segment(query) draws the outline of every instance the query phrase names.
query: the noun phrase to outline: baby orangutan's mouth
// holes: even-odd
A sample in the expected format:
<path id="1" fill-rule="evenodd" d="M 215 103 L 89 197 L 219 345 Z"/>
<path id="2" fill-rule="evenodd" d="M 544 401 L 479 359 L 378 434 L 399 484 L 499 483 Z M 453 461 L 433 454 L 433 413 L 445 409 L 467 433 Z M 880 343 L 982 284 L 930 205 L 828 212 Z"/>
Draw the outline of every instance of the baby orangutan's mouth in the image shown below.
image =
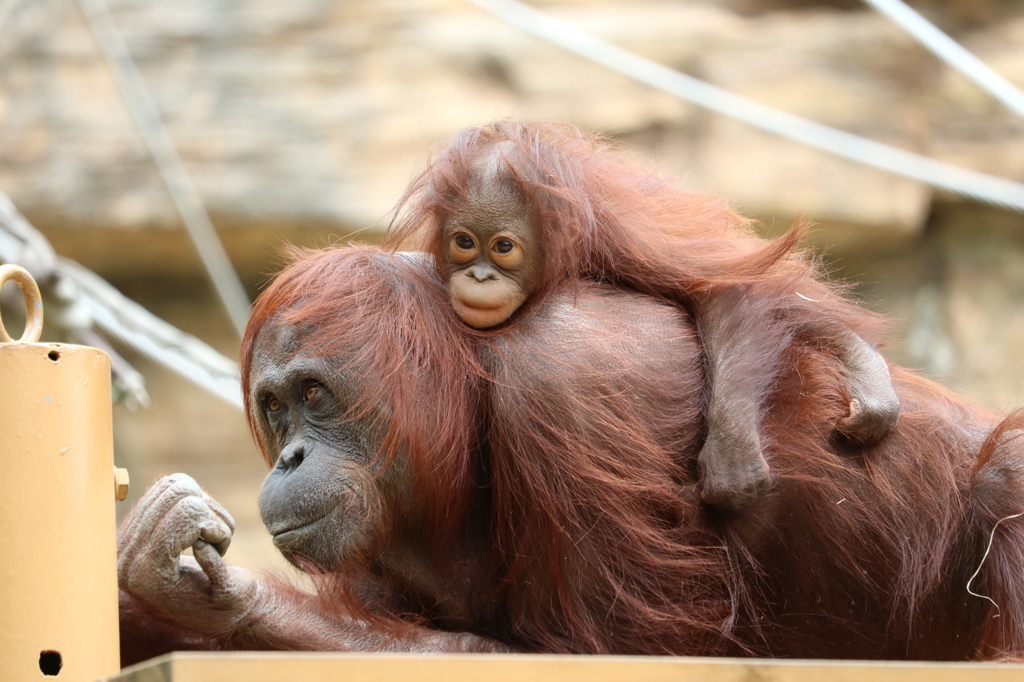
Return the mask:
<path id="1" fill-rule="evenodd" d="M 452 304 L 460 318 L 473 328 L 484 329 L 499 325 L 508 319 L 516 308 L 507 304 L 488 305 L 487 303 L 479 304 L 475 301 L 472 303 L 453 297 Z"/>

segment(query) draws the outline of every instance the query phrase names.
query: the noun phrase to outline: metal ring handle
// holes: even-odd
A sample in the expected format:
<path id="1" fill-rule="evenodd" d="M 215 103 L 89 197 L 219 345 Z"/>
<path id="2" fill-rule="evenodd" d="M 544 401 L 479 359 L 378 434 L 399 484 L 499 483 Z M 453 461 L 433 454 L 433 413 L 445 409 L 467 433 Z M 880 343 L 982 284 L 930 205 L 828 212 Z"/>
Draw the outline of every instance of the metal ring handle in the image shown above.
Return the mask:
<path id="1" fill-rule="evenodd" d="M 22 267 L 12 264 L 0 265 L 0 287 L 9 280 L 16 283 L 22 292 L 26 306 L 26 321 L 24 331 L 18 343 L 34 343 L 38 341 L 42 332 L 43 312 L 42 298 L 38 286 L 30 274 Z M 0 317 L 0 342 L 8 343 L 15 342 L 8 334 Z"/>

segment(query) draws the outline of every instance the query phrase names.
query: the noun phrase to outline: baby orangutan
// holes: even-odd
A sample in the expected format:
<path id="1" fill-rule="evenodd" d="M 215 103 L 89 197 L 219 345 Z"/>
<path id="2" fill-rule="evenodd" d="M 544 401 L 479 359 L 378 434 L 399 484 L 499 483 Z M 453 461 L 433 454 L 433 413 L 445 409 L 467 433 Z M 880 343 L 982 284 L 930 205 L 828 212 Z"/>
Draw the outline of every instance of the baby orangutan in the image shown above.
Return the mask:
<path id="1" fill-rule="evenodd" d="M 447 278 L 450 299 L 456 313 L 468 325 L 477 329 L 493 328 L 507 321 L 538 289 L 541 278 L 544 254 L 539 240 L 532 211 L 514 189 L 495 177 L 485 177 L 477 187 L 471 187 L 464 215 L 451 215 L 445 225 L 442 244 L 438 245 L 441 270 Z"/>
<path id="2" fill-rule="evenodd" d="M 898 417 L 899 405 L 884 358 L 852 327 L 865 319 L 815 278 L 810 263 L 791 253 L 800 234 L 797 230 L 774 242 L 754 236 L 744 220 L 718 201 L 683 191 L 668 181 L 624 162 L 601 141 L 567 125 L 502 122 L 462 132 L 411 186 L 401 204 L 395 239 L 401 244 L 418 232 L 446 282 L 454 311 L 468 326 L 485 331 L 516 320 L 555 288 L 589 280 L 603 282 L 670 301 L 695 317 L 707 363 L 706 441 L 698 457 L 704 501 L 730 511 L 752 504 L 772 482 L 758 427 L 788 347 L 802 337 L 826 339 L 848 384 L 850 415 L 835 426 L 839 432 L 866 444 L 880 439 Z"/>

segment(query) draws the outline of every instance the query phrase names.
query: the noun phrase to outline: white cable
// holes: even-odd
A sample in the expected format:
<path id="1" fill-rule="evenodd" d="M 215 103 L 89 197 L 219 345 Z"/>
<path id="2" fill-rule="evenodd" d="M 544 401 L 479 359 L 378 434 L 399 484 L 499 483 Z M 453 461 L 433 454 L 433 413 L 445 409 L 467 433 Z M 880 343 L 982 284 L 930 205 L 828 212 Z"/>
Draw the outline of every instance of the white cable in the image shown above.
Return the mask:
<path id="1" fill-rule="evenodd" d="M 193 242 L 214 287 L 239 336 L 243 334 L 249 316 L 249 300 L 225 250 L 216 233 L 199 195 L 180 157 L 158 110 L 103 0 L 77 0 L 96 41 L 106 58 L 133 120 L 153 159 Z"/>
<path id="2" fill-rule="evenodd" d="M 944 62 L 964 75 L 1019 116 L 1024 118 L 1024 92 L 1008 81 L 900 0 L 862 0 L 902 28 L 923 46 Z"/>
<path id="3" fill-rule="evenodd" d="M 772 133 L 868 166 L 922 182 L 937 188 L 1024 213 L 1024 184 L 1015 182 L 941 162 L 842 131 L 763 105 L 634 54 L 589 34 L 567 23 L 533 9 L 515 0 L 468 0 L 474 4 L 525 31 L 638 81 L 670 93 L 704 108 Z"/>

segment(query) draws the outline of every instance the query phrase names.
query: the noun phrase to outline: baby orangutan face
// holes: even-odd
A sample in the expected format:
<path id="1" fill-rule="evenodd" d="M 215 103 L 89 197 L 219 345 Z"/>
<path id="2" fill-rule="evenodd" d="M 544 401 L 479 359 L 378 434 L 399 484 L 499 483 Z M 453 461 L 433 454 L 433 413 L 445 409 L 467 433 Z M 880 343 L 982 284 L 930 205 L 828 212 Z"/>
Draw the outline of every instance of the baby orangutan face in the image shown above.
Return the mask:
<path id="1" fill-rule="evenodd" d="M 541 273 L 541 251 L 538 242 L 534 213 L 517 188 L 508 186 L 493 167 L 484 169 L 469 193 L 465 211 L 446 218 L 441 254 L 446 265 L 450 300 L 456 312 L 465 323 L 476 329 L 487 329 L 504 323 L 536 291 Z"/>

